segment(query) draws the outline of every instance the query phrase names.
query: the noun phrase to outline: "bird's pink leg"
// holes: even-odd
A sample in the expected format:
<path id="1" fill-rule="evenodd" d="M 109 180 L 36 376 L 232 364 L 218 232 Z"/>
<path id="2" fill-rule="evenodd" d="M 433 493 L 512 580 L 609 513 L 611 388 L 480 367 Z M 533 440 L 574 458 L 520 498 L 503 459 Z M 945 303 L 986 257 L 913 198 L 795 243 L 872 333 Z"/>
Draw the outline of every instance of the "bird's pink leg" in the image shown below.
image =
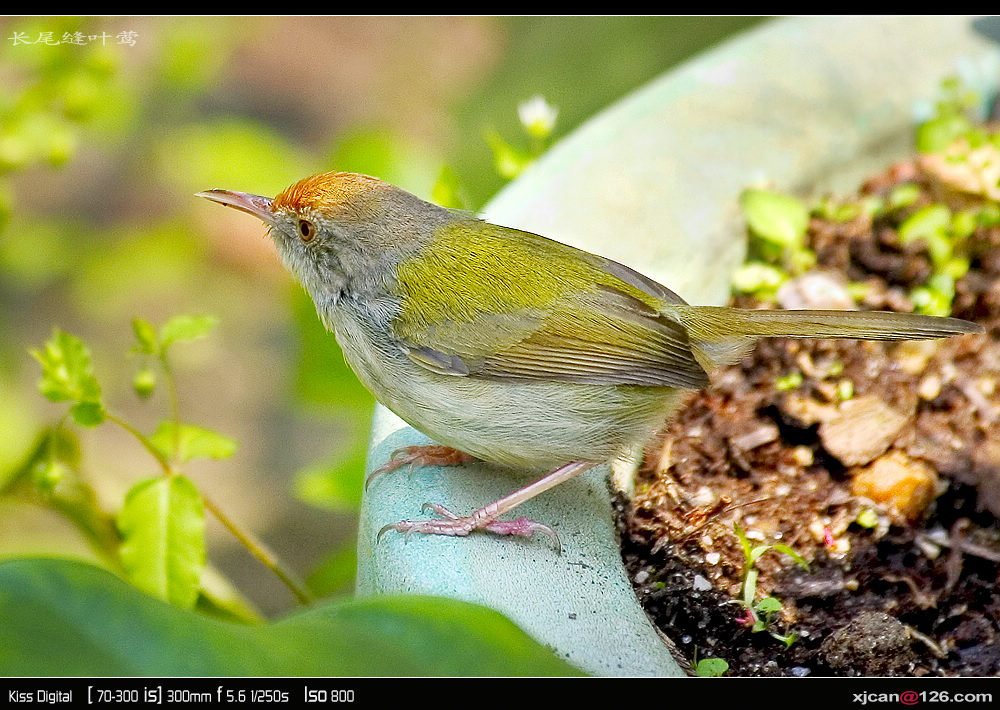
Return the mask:
<path id="1" fill-rule="evenodd" d="M 484 530 L 502 535 L 518 535 L 528 537 L 537 532 L 545 533 L 553 542 L 558 553 L 562 548 L 554 530 L 547 526 L 522 517 L 512 521 L 498 521 L 498 517 L 539 494 L 595 466 L 595 462 L 572 462 L 561 467 L 532 483 L 475 511 L 467 516 L 461 518 L 439 504 L 425 503 L 423 509 L 431 509 L 443 519 L 420 521 L 402 521 L 384 526 L 378 533 L 376 541 L 388 530 L 393 529 L 407 536 L 414 533 L 464 536 L 475 530 Z"/>
<path id="2" fill-rule="evenodd" d="M 393 452 L 389 460 L 384 464 L 371 472 L 365 482 L 366 491 L 373 480 L 382 475 L 393 471 L 403 466 L 409 466 L 411 472 L 414 466 L 425 466 L 434 465 L 441 466 L 454 465 L 475 461 L 474 457 L 451 447 L 434 444 L 435 445 L 412 446 L 404 447 Z"/>

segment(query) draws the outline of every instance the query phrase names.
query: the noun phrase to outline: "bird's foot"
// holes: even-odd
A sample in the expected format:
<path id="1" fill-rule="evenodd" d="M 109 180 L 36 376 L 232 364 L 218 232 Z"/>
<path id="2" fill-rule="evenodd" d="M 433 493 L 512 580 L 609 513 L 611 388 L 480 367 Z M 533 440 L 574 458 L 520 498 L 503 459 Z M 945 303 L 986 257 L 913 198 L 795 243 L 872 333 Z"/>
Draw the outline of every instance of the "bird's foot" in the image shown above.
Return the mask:
<path id="1" fill-rule="evenodd" d="M 404 466 L 408 466 L 410 471 L 416 466 L 423 466 L 434 465 L 441 466 L 454 465 L 475 461 L 474 457 L 451 447 L 433 444 L 435 445 L 411 446 L 396 449 L 386 463 L 371 472 L 365 483 L 365 490 L 378 477 Z"/>
<path id="2" fill-rule="evenodd" d="M 384 526 L 376 536 L 376 543 L 385 532 L 391 529 L 403 533 L 406 540 L 413 533 L 459 536 L 465 536 L 476 530 L 483 530 L 500 535 L 516 535 L 529 538 L 536 533 L 541 533 L 549 537 L 558 553 L 562 550 L 558 536 L 552 528 L 524 517 L 509 521 L 493 519 L 485 509 L 479 509 L 469 516 L 459 517 L 443 506 L 431 503 L 425 503 L 421 510 L 431 510 L 442 518 L 422 521 L 402 521 Z"/>

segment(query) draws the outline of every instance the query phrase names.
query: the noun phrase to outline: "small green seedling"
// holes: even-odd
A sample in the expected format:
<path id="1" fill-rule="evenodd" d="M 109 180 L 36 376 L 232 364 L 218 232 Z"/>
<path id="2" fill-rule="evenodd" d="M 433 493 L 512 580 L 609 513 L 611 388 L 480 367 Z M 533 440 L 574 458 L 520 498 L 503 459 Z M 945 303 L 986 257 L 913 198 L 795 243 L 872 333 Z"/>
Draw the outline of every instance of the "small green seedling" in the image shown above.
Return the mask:
<path id="1" fill-rule="evenodd" d="M 755 599 L 759 571 L 756 567 L 756 563 L 762 555 L 772 550 L 789 556 L 804 569 L 809 570 L 808 562 L 789 546 L 782 544 L 761 545 L 753 546 L 738 523 L 734 523 L 734 530 L 740 542 L 745 558 L 744 572 L 739 603 L 746 609 L 752 624 L 752 632 L 767 631 L 772 637 L 790 646 L 795 640 L 794 633 L 786 635 L 780 634 L 770 628 L 773 617 L 781 612 L 782 606 L 779 600 L 771 596 L 765 597 L 759 601 Z"/>

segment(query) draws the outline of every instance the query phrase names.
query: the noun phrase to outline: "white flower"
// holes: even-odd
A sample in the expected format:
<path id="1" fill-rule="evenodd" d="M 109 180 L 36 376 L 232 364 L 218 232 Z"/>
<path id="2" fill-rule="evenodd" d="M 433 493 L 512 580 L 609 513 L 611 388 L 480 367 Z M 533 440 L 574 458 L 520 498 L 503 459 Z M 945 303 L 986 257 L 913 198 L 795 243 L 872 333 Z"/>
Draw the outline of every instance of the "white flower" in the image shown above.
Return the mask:
<path id="1" fill-rule="evenodd" d="M 530 136 L 540 139 L 547 137 L 553 130 L 558 114 L 558 108 L 551 105 L 541 95 L 537 95 L 519 104 L 518 109 L 518 115 L 521 123 Z"/>

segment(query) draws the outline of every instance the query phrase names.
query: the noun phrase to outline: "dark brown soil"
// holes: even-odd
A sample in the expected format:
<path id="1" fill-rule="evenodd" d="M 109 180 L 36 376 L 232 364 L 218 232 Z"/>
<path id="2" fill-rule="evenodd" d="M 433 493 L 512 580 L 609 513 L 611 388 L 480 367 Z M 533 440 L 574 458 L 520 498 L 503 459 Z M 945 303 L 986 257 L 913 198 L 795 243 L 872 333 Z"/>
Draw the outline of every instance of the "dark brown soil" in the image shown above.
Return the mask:
<path id="1" fill-rule="evenodd" d="M 987 333 L 934 341 L 889 344 L 853 341 L 764 341 L 746 361 L 715 374 L 712 387 L 693 395 L 647 454 L 633 501 L 620 503 L 623 554 L 641 603 L 686 658 L 722 657 L 730 664 L 728 675 L 975 676 L 1000 674 L 1000 524 L 1000 226 L 978 226 L 966 244 L 971 269 L 957 282 L 952 315 L 982 323 Z M 902 181 L 921 186 L 920 200 L 898 211 L 841 222 L 812 218 L 808 239 L 817 256 L 817 270 L 838 282 L 865 282 L 868 287 L 862 308 L 911 311 L 910 288 L 923 283 L 932 269 L 926 243 L 901 244 L 896 227 L 916 209 L 941 200 L 956 210 L 973 203 L 945 187 L 916 161 L 896 166 L 866 184 L 861 194 L 884 195 Z M 808 571 L 774 548 L 759 556 L 756 600 L 772 594 L 782 605 L 765 629 L 756 631 L 741 598 L 746 561 L 734 524 L 745 530 L 751 545 L 786 544 L 809 563 Z M 788 387 L 787 375 L 801 373 L 802 383 Z M 736 305 L 755 307 L 761 304 L 742 296 Z M 795 637 L 788 646 L 770 634 Z"/>

